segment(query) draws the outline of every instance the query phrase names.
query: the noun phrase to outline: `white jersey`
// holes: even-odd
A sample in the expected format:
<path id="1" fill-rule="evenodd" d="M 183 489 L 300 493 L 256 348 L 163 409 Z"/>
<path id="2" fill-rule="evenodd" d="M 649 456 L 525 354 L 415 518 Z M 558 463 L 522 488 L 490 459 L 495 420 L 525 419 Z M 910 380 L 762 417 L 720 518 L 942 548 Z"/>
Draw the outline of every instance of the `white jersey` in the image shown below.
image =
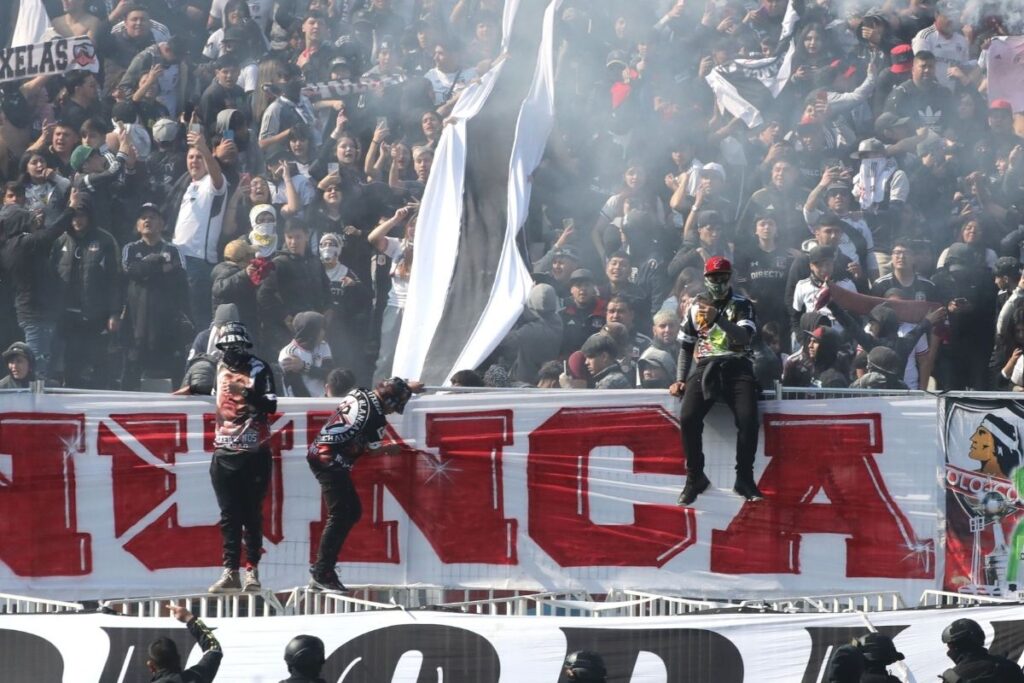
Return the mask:
<path id="1" fill-rule="evenodd" d="M 956 84 L 955 80 L 948 76 L 947 71 L 952 66 L 966 68 L 969 60 L 969 47 L 965 36 L 955 31 L 949 38 L 943 35 L 932 25 L 918 32 L 912 42 L 913 53 L 917 54 L 922 51 L 930 51 L 936 56 L 935 76 L 940 84 L 952 90 Z"/>
<path id="2" fill-rule="evenodd" d="M 294 340 L 280 350 L 278 361 L 282 361 L 289 356 L 297 358 L 303 362 L 302 378 L 309 395 L 313 397 L 320 397 L 324 395 L 325 382 L 323 378 L 317 378 L 309 375 L 308 370 L 312 368 L 319 368 L 323 366 L 324 360 L 333 358 L 330 346 L 325 342 L 321 342 L 314 350 L 306 350 Z M 293 390 L 286 383 L 284 389 L 286 396 L 294 396 Z"/>

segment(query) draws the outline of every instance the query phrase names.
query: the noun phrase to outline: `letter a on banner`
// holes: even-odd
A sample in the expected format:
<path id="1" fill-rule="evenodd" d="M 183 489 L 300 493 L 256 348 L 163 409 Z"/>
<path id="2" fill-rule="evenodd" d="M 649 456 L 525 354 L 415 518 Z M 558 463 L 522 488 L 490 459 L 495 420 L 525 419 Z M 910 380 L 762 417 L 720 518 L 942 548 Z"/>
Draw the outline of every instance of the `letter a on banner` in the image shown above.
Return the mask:
<path id="1" fill-rule="evenodd" d="M 935 542 L 916 539 L 910 523 L 887 490 L 876 460 L 883 449 L 881 415 L 875 414 L 817 416 L 774 414 L 764 415 L 765 455 L 770 459 L 759 486 L 769 494 L 763 501 L 746 504 L 725 530 L 712 533 L 711 571 L 729 574 L 786 573 L 799 574 L 801 538 L 805 534 L 839 534 L 847 536 L 846 577 L 931 578 L 935 572 Z M 818 492 L 825 493 L 830 503 L 813 503 Z"/>

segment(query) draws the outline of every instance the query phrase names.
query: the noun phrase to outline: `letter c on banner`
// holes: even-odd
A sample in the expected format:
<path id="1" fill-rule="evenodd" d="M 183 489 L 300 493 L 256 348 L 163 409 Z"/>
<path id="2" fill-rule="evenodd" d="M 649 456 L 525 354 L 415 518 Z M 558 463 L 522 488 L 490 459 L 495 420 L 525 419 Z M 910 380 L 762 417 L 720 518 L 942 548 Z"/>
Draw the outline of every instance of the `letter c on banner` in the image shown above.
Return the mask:
<path id="1" fill-rule="evenodd" d="M 634 523 L 630 525 L 602 525 L 592 522 L 589 503 L 590 453 L 599 446 L 622 446 L 633 452 L 634 473 L 684 475 L 685 469 L 678 424 L 660 405 L 617 409 L 563 408 L 531 433 L 528 462 L 529 531 L 531 537 L 562 567 L 587 566 L 637 566 L 660 567 L 696 542 L 696 518 L 693 510 L 672 505 L 634 504 Z"/>

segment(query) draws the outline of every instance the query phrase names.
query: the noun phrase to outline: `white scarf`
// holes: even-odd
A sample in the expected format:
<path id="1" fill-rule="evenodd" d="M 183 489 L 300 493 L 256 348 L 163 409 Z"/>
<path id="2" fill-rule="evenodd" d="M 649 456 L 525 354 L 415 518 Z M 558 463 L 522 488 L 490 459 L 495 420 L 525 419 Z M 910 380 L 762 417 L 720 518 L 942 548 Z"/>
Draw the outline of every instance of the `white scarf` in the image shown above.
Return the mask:
<path id="1" fill-rule="evenodd" d="M 859 172 L 860 196 L 859 200 L 861 208 L 865 210 L 884 201 L 887 181 L 897 169 L 897 165 L 895 159 L 875 157 L 862 159 Z"/>

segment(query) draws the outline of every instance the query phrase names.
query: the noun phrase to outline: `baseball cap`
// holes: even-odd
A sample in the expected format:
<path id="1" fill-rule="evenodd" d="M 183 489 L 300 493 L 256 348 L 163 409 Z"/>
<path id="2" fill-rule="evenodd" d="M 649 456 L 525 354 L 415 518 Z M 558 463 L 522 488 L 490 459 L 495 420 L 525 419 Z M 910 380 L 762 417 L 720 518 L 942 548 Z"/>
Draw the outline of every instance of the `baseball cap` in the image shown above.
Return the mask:
<path id="1" fill-rule="evenodd" d="M 622 50 L 612 50 L 608 55 L 606 61 L 606 68 L 615 65 L 621 65 L 621 67 L 628 67 L 628 54 Z"/>
<path id="2" fill-rule="evenodd" d="M 703 210 L 698 213 L 697 220 L 697 226 L 714 225 L 721 225 L 723 221 L 721 214 L 715 210 Z"/>
<path id="3" fill-rule="evenodd" d="M 894 73 L 904 73 L 908 72 L 912 69 L 913 51 L 910 44 L 903 43 L 895 46 L 890 50 L 892 65 L 889 69 Z"/>
<path id="4" fill-rule="evenodd" d="M 243 42 L 246 38 L 245 31 L 241 28 L 236 26 L 225 29 L 222 39 L 222 43 L 228 41 Z"/>
<path id="5" fill-rule="evenodd" d="M 16 341 L 9 346 L 3 353 L 2 358 L 5 363 L 17 356 L 23 356 L 31 362 L 34 361 L 35 355 L 31 348 L 24 342 Z"/>
<path id="6" fill-rule="evenodd" d="M 840 182 L 836 182 L 828 185 L 826 189 L 826 194 L 831 194 L 834 192 L 850 193 L 851 189 L 850 185 Z"/>
<path id="7" fill-rule="evenodd" d="M 875 124 L 875 130 L 881 130 L 885 128 L 892 128 L 905 125 L 911 122 L 910 117 L 902 116 L 902 117 L 892 112 L 886 112 L 877 117 Z"/>
<path id="8" fill-rule="evenodd" d="M 989 106 L 989 110 L 1005 110 L 1011 113 L 1013 112 L 1013 107 L 1011 102 L 1005 99 L 996 99 L 991 102 Z"/>
<path id="9" fill-rule="evenodd" d="M 617 355 L 618 350 L 616 345 L 612 338 L 605 334 L 601 333 L 597 333 L 590 336 L 582 346 L 580 350 L 585 357 L 592 357 L 603 353 L 607 353 L 613 357 Z"/>
<path id="10" fill-rule="evenodd" d="M 571 247 L 559 247 L 552 250 L 552 259 L 557 258 L 567 258 L 572 259 L 578 262 L 579 260 L 579 254 Z"/>
<path id="11" fill-rule="evenodd" d="M 570 277 L 570 283 L 578 281 L 587 281 L 593 283 L 595 279 L 591 271 L 587 269 L 578 269 L 573 271 Z"/>
<path id="12" fill-rule="evenodd" d="M 951 272 L 956 272 L 968 269 L 968 265 L 972 257 L 971 248 L 966 244 L 958 242 L 953 244 L 947 249 L 945 263 L 946 268 Z"/>
<path id="13" fill-rule="evenodd" d="M 146 202 L 141 205 L 138 209 L 137 214 L 140 218 L 145 212 L 152 212 L 157 214 L 162 215 L 160 208 L 154 203 L 150 202 Z"/>
<path id="14" fill-rule="evenodd" d="M 163 118 L 157 120 L 153 125 L 152 134 L 154 139 L 159 143 L 166 143 L 171 142 L 177 137 L 179 130 L 179 124 L 173 120 L 168 118 Z"/>
<path id="15" fill-rule="evenodd" d="M 713 162 L 711 163 L 704 164 L 700 170 L 700 175 L 705 175 L 711 172 L 714 172 L 718 174 L 722 180 L 726 180 L 726 175 L 723 165 Z"/>
<path id="16" fill-rule="evenodd" d="M 76 172 L 81 170 L 87 160 L 94 154 L 98 154 L 98 150 L 96 148 L 86 145 L 79 145 L 72 153 L 70 159 L 70 165 Z"/>
<path id="17" fill-rule="evenodd" d="M 816 263 L 833 259 L 835 258 L 835 249 L 831 246 L 816 245 L 809 251 L 809 261 L 812 263 Z"/>

